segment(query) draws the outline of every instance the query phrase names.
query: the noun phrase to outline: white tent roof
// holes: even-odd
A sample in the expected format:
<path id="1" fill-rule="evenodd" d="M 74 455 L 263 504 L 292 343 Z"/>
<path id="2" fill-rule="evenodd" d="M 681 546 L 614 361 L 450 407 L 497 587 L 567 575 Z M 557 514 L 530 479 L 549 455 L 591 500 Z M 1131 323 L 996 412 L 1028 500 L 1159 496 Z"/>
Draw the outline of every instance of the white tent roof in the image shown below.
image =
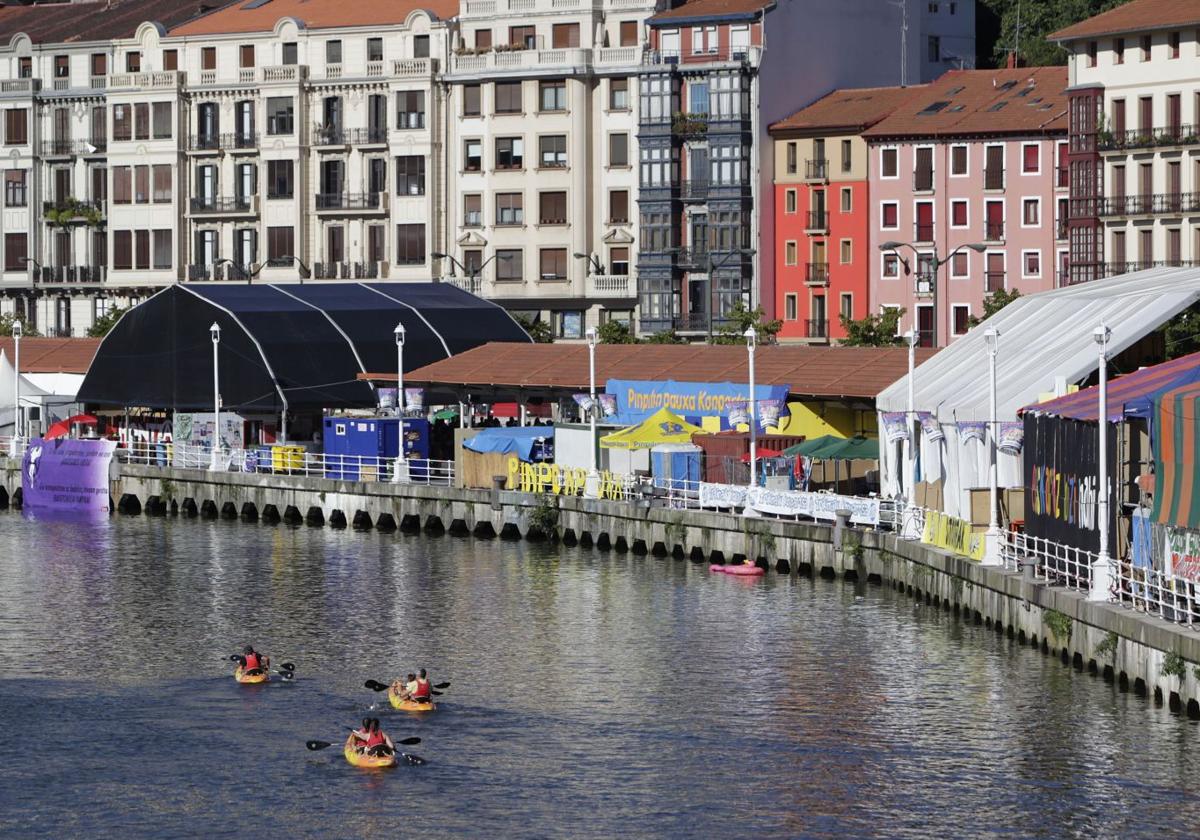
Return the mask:
<path id="1" fill-rule="evenodd" d="M 1081 284 L 1019 298 L 915 369 L 915 410 L 935 412 L 941 422 L 988 419 L 989 403 L 988 359 L 984 328 L 993 327 L 1000 331 L 997 361 L 997 420 L 1014 420 L 1019 409 L 1037 401 L 1040 394 L 1053 391 L 1057 376 L 1072 384 L 1087 377 L 1098 368 L 1098 348 L 1091 335 L 1097 326 L 1105 323 L 1112 331 L 1109 347 L 1110 359 L 1200 299 L 1200 268 L 1159 268 Z M 878 394 L 878 411 L 907 411 L 907 375 Z"/>

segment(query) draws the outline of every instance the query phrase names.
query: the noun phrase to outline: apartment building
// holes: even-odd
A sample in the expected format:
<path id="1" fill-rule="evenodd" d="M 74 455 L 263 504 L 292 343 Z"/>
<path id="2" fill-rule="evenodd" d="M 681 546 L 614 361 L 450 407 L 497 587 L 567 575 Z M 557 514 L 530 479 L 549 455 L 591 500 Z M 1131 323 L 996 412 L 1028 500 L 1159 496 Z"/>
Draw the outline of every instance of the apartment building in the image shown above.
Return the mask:
<path id="1" fill-rule="evenodd" d="M 900 330 L 915 329 L 922 346 L 944 346 L 967 331 L 971 316 L 981 314 L 985 297 L 1002 289 L 1030 293 L 1054 288 L 1067 263 L 1067 183 L 1063 173 L 1067 159 L 1067 104 L 1065 67 L 949 72 L 911 96 L 894 111 L 863 132 L 870 152 L 869 189 L 872 204 L 869 247 L 871 308 L 902 307 L 905 311 Z"/>
<path id="2" fill-rule="evenodd" d="M 1136 0 L 1062 30 L 1051 37 L 1069 50 L 1070 144 L 1069 282 L 1076 283 L 1155 266 L 1200 265 L 1200 4 L 1167 0 Z"/>
<path id="3" fill-rule="evenodd" d="M 920 86 L 838 90 L 770 127 L 774 158 L 774 178 L 776 311 L 782 323 L 780 340 L 825 343 L 846 337 L 840 318 L 859 319 L 869 312 L 869 269 L 876 259 L 868 250 L 870 221 L 873 213 L 868 176 L 871 160 L 862 132 L 883 119 L 907 99 L 924 89 Z"/>
<path id="4" fill-rule="evenodd" d="M 545 319 L 559 339 L 582 339 L 588 325 L 614 319 L 636 329 L 637 279 L 637 96 L 646 37 L 645 22 L 662 0 L 463 0 L 444 81 L 448 92 L 446 122 L 447 224 L 436 251 L 446 255 L 437 266 L 443 277 L 529 317 Z"/>

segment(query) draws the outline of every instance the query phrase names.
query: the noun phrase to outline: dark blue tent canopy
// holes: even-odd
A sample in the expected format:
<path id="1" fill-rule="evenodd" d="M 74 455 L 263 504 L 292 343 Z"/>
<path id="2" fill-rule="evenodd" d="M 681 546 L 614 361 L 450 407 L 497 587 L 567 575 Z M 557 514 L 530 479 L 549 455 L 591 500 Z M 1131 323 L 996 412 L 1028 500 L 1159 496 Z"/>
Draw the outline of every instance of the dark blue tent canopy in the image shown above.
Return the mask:
<path id="1" fill-rule="evenodd" d="M 221 328 L 218 356 L 223 406 L 232 410 L 268 412 L 305 409 L 370 407 L 376 404 L 374 391 L 358 374 L 394 372 L 397 358 L 394 330 L 398 323 L 405 326 L 404 367 L 409 371 L 490 341 L 530 341 L 528 336 L 504 309 L 448 284 L 319 282 L 304 284 L 187 283 L 170 286 L 125 314 L 103 341 L 79 391 L 78 400 L 90 404 L 186 410 L 203 409 L 213 405 L 212 346 L 209 329 L 215 321 Z"/>

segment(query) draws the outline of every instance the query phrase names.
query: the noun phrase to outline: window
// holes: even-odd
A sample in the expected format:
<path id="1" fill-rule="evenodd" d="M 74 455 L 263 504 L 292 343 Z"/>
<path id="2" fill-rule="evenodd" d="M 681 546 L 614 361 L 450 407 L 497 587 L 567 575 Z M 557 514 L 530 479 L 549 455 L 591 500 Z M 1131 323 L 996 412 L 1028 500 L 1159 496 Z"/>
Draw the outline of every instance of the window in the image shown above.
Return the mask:
<path id="1" fill-rule="evenodd" d="M 628 78 L 611 78 L 609 81 L 609 109 L 615 111 L 629 111 Z"/>
<path id="2" fill-rule="evenodd" d="M 1040 225 L 1040 199 L 1036 198 L 1028 198 L 1023 200 L 1022 205 L 1022 226 L 1027 227 L 1035 227 Z"/>
<path id="3" fill-rule="evenodd" d="M 239 65 L 241 69 L 246 69 L 255 67 L 255 48 L 253 44 L 247 44 L 239 46 Z"/>
<path id="4" fill-rule="evenodd" d="M 1040 146 L 1035 143 L 1023 144 L 1022 151 L 1022 170 L 1023 174 L 1040 174 Z"/>
<path id="5" fill-rule="evenodd" d="M 789 293 L 785 295 L 785 320 L 790 321 L 796 321 L 798 316 L 797 295 L 795 293 Z"/>
<path id="6" fill-rule="evenodd" d="M 898 150 L 894 148 L 881 149 L 881 178 L 898 178 Z"/>
<path id="7" fill-rule="evenodd" d="M 1180 57 L 1180 32 L 1176 31 L 1168 33 L 1168 54 L 1171 59 L 1176 59 Z"/>
<path id="8" fill-rule="evenodd" d="M 268 262 L 274 266 L 290 266 L 291 262 L 290 257 L 294 256 L 294 230 L 292 226 L 272 226 L 267 228 L 267 235 L 268 243 L 267 254 Z M 283 260 L 286 256 L 289 260 Z"/>
<path id="9" fill-rule="evenodd" d="M 150 231 L 146 230 L 134 230 L 135 254 L 135 268 L 141 270 L 150 269 Z"/>
<path id="10" fill-rule="evenodd" d="M 1096 67 L 1097 63 L 1098 44 L 1097 41 L 1089 41 L 1087 45 L 1087 65 L 1090 69 Z"/>
<path id="11" fill-rule="evenodd" d="M 342 44 L 341 40 L 330 40 L 326 42 L 326 63 L 336 65 L 342 63 Z"/>
<path id="12" fill-rule="evenodd" d="M 1151 61 L 1152 55 L 1152 36 L 1148 35 L 1142 35 L 1140 40 L 1141 54 L 1141 62 L 1147 62 Z"/>
<path id="13" fill-rule="evenodd" d="M 953 335 L 958 336 L 964 335 L 969 330 L 970 308 L 969 304 L 954 304 L 952 307 L 952 329 Z"/>
<path id="14" fill-rule="evenodd" d="M 132 231 L 124 230 L 113 231 L 113 269 L 118 270 L 131 270 L 133 266 L 133 254 Z"/>
<path id="15" fill-rule="evenodd" d="M 1113 45 L 1113 51 L 1114 63 L 1119 65 L 1124 63 L 1125 42 L 1125 38 L 1115 38 Z"/>
<path id="16" fill-rule="evenodd" d="M 785 168 L 787 174 L 796 174 L 798 169 L 798 146 L 796 142 L 792 141 L 787 143 L 785 149 L 785 159 L 786 157 Z"/>
<path id="17" fill-rule="evenodd" d="M 583 323 L 584 319 L 582 310 L 570 310 L 566 311 L 556 311 L 552 313 L 554 321 L 554 333 L 557 338 L 570 339 L 578 339 L 583 337 Z"/>
<path id="18" fill-rule="evenodd" d="M 371 62 L 382 61 L 384 56 L 383 47 L 383 39 L 379 37 L 373 37 L 367 39 L 367 60 Z"/>
<path id="19" fill-rule="evenodd" d="M 561 168 L 567 166 L 566 139 L 565 135 L 546 135 L 539 138 L 540 165 L 544 168 Z"/>
<path id="20" fill-rule="evenodd" d="M 289 135 L 293 133 L 294 127 L 294 110 L 292 97 L 269 97 L 267 101 L 267 135 Z"/>
<path id="21" fill-rule="evenodd" d="M 477 49 L 489 49 L 493 46 L 492 33 L 491 29 L 480 29 L 474 31 L 474 44 Z"/>
<path id="22" fill-rule="evenodd" d="M 18 78 L 32 78 L 32 57 L 19 57 Z"/>
<path id="23" fill-rule="evenodd" d="M 694 114 L 700 114 L 707 115 L 710 110 L 710 96 L 708 83 L 703 81 L 694 81 L 689 84 L 688 89 L 689 111 Z"/>
<path id="24" fill-rule="evenodd" d="M 1022 254 L 1022 276 L 1025 278 L 1039 278 L 1041 275 L 1041 252 L 1036 250 L 1031 251 L 1024 251 Z"/>
<path id="25" fill-rule="evenodd" d="M 955 228 L 964 228 L 969 226 L 969 209 L 967 200 L 953 200 L 951 203 L 951 226 Z"/>
<path id="26" fill-rule="evenodd" d="M 612 274 L 618 276 L 628 276 L 629 272 L 629 248 L 624 246 L 610 248 L 609 253 L 609 266 Z"/>
<path id="27" fill-rule="evenodd" d="M 545 281 L 561 281 L 567 279 L 567 263 L 568 251 L 564 248 L 542 248 L 540 252 L 540 280 Z"/>
<path id="28" fill-rule="evenodd" d="M 839 299 L 839 311 L 840 317 L 846 320 L 853 320 L 853 293 L 841 293 Z"/>
<path id="29" fill-rule="evenodd" d="M 840 263 L 844 265 L 851 264 L 853 260 L 852 257 L 853 251 L 852 244 L 852 240 L 848 239 L 842 239 L 840 242 Z"/>
<path id="30" fill-rule="evenodd" d="M 894 230 L 899 228 L 898 213 L 898 202 L 889 201 L 881 203 L 881 217 L 880 228 L 887 230 Z"/>
<path id="31" fill-rule="evenodd" d="M 523 281 L 523 251 L 519 249 L 496 249 L 496 280 L 500 282 L 505 281 Z"/>
<path id="32" fill-rule="evenodd" d="M 152 166 L 153 182 L 152 202 L 157 203 L 170 203 L 172 199 L 172 167 L 168 164 Z"/>
<path id="33" fill-rule="evenodd" d="M 894 253 L 886 253 L 882 255 L 882 276 L 886 279 L 893 279 L 899 277 L 899 257 Z"/>
<path id="34" fill-rule="evenodd" d="M 496 154 L 495 169 L 500 170 L 519 170 L 523 168 L 523 138 L 514 137 L 512 138 L 497 138 L 496 143 Z"/>
<path id="35" fill-rule="evenodd" d="M 132 204 L 132 166 L 114 166 L 112 170 L 113 190 L 112 199 L 115 204 Z"/>
<path id="36" fill-rule="evenodd" d="M 281 49 L 281 63 L 284 65 L 296 65 L 298 62 L 298 48 L 296 42 L 283 42 Z"/>
<path id="37" fill-rule="evenodd" d="M 413 54 L 414 58 L 428 58 L 430 55 L 430 39 L 428 35 L 415 35 L 413 39 Z"/>
<path id="38" fill-rule="evenodd" d="M 951 147 L 951 158 L 950 175 L 956 177 L 966 176 L 968 173 L 968 147 L 965 145 L 955 145 Z"/>
<path id="39" fill-rule="evenodd" d="M 551 80 L 539 82 L 539 111 L 544 112 L 566 111 L 566 86 L 564 80 Z"/>
<path id="40" fill-rule="evenodd" d="M 965 251 L 959 251 L 953 255 L 950 265 L 950 274 L 952 278 L 959 279 L 967 278 L 969 275 L 969 254 Z"/>
<path id="41" fill-rule="evenodd" d="M 54 78 L 64 79 L 69 77 L 69 56 L 63 55 L 59 55 L 54 58 Z"/>
<path id="42" fill-rule="evenodd" d="M 425 224 L 398 224 L 397 228 L 398 234 L 397 242 L 396 261 L 397 265 L 423 265 L 426 260 Z"/>
<path id="43" fill-rule="evenodd" d="M 714 73 L 710 78 L 709 111 L 712 118 L 719 120 L 734 120 L 739 119 L 748 112 L 748 93 L 744 87 L 745 81 L 742 76 L 732 73 Z"/>
<path id="44" fill-rule="evenodd" d="M 612 190 L 609 194 L 609 222 L 614 223 L 622 224 L 629 222 L 629 194 L 627 190 Z"/>
<path id="45" fill-rule="evenodd" d="M 425 194 L 425 182 L 426 176 L 425 157 L 420 155 L 396 157 L 396 191 L 398 196 L 421 196 Z"/>
<path id="46" fill-rule="evenodd" d="M 140 52 L 127 52 L 125 57 L 126 59 L 126 71 L 131 73 L 140 72 Z"/>
<path id="47" fill-rule="evenodd" d="M 5 207 L 27 207 L 27 170 L 11 169 L 5 171 Z"/>
<path id="48" fill-rule="evenodd" d="M 478 172 L 482 170 L 482 140 L 464 140 L 464 171 L 469 172 Z"/>
<path id="49" fill-rule="evenodd" d="M 152 134 L 155 139 L 169 139 L 173 136 L 172 119 L 172 104 L 168 102 L 157 102 L 152 104 Z"/>
<path id="50" fill-rule="evenodd" d="M 275 199 L 292 198 L 294 194 L 293 165 L 292 160 L 269 160 L 267 163 L 268 199 Z"/>
<path id="51" fill-rule="evenodd" d="M 509 31 L 509 45 L 527 49 L 535 49 L 537 43 L 535 26 L 530 25 L 523 25 L 519 26 L 510 26 Z"/>
<path id="52" fill-rule="evenodd" d="M 624 168 L 629 166 L 628 149 L 628 134 L 624 133 L 614 133 L 609 135 L 609 163 L 610 167 L 620 167 Z"/>
<path id="53" fill-rule="evenodd" d="M 24 145 L 28 143 L 28 109 L 5 109 L 5 145 Z"/>
<path id="54" fill-rule="evenodd" d="M 506 226 L 523 225 L 523 194 L 519 192 L 496 193 L 496 226 Z"/>
<path id="55" fill-rule="evenodd" d="M 522 82 L 495 82 L 494 87 L 494 113 L 499 114 L 521 114 L 523 109 L 522 96 Z"/>
<path id="56" fill-rule="evenodd" d="M 619 46 L 636 46 L 638 43 L 638 23 L 635 19 L 631 21 L 621 21 L 619 24 Z"/>
<path id="57" fill-rule="evenodd" d="M 27 233 L 6 233 L 4 241 L 5 249 L 5 271 L 22 271 L 26 270 L 25 258 L 28 256 Z"/>
<path id="58" fill-rule="evenodd" d="M 840 211 L 843 213 L 851 213 L 853 208 L 853 194 L 851 188 L 846 187 L 840 189 Z"/>
<path id="59" fill-rule="evenodd" d="M 701 54 L 716 53 L 718 49 L 718 26 L 699 26 L 693 25 L 691 29 L 692 37 L 692 54 Z"/>
<path id="60" fill-rule="evenodd" d="M 150 107 L 148 103 L 138 103 L 134 105 L 134 139 L 139 140 L 145 140 L 150 138 Z"/>
<path id="61" fill-rule="evenodd" d="M 552 25 L 552 49 L 577 48 L 580 46 L 580 28 L 578 23 L 565 23 Z"/>
<path id="62" fill-rule="evenodd" d="M 481 113 L 481 84 L 469 84 L 463 86 L 463 116 L 479 116 Z"/>
<path id="63" fill-rule="evenodd" d="M 710 151 L 710 180 L 712 184 L 733 186 L 745 183 L 745 167 L 748 150 L 738 145 L 722 145 L 712 147 Z"/>
<path id="64" fill-rule="evenodd" d="M 797 212 L 797 189 L 787 189 L 785 192 L 785 213 L 792 214 Z"/>
<path id="65" fill-rule="evenodd" d="M 158 229 L 152 231 L 152 268 L 157 269 L 170 269 L 173 263 L 172 244 L 173 235 L 171 229 Z"/>
<path id="66" fill-rule="evenodd" d="M 138 165 L 134 167 L 134 199 L 135 203 L 149 203 L 151 198 L 150 189 L 150 167 L 145 165 Z"/>
<path id="67" fill-rule="evenodd" d="M 928 47 L 928 60 L 932 63 L 936 63 L 941 61 L 940 42 L 940 37 L 936 36 L 929 36 L 927 41 Z"/>
<path id="68" fill-rule="evenodd" d="M 798 253 L 797 242 L 789 240 L 784 243 L 784 262 L 786 266 L 794 266 L 798 264 Z"/>
<path id="69" fill-rule="evenodd" d="M 162 53 L 162 65 L 164 71 L 176 71 L 178 68 L 178 53 L 177 49 L 164 49 Z"/>
<path id="70" fill-rule="evenodd" d="M 478 227 L 482 226 L 482 196 L 477 194 L 464 195 L 464 225 L 468 227 Z"/>
<path id="71" fill-rule="evenodd" d="M 397 129 L 421 129 L 425 127 L 425 96 L 424 91 L 399 91 L 397 95 Z"/>
<path id="72" fill-rule="evenodd" d="M 201 69 L 208 71 L 215 71 L 216 67 L 216 47 L 203 47 L 201 50 Z"/>
<path id="73" fill-rule="evenodd" d="M 562 225 L 567 223 L 567 195 L 565 191 L 552 191 L 550 192 L 542 192 L 539 197 L 539 223 L 543 225 Z"/>

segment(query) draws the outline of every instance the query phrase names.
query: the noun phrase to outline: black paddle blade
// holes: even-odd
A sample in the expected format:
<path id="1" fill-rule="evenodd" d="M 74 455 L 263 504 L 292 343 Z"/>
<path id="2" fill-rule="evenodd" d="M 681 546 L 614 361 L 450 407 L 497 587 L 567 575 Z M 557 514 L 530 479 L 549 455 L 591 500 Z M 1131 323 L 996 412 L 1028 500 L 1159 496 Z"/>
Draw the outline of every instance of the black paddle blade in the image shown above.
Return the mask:
<path id="1" fill-rule="evenodd" d="M 310 740 L 306 742 L 306 747 L 311 751 L 317 751 L 332 746 L 330 742 L 315 740 Z"/>
<path id="2" fill-rule="evenodd" d="M 405 753 L 400 753 L 401 757 L 410 765 L 422 765 L 426 763 L 424 759 L 418 756 Z"/>
<path id="3" fill-rule="evenodd" d="M 409 746 L 414 745 L 421 743 L 421 738 L 416 736 L 398 740 L 393 743 Z"/>
<path id="4" fill-rule="evenodd" d="M 294 679 L 295 674 L 291 671 L 275 671 L 282 677 L 284 681 L 289 681 Z"/>
<path id="5" fill-rule="evenodd" d="M 364 687 L 376 692 L 387 690 L 389 686 L 374 680 L 369 679 L 364 682 Z"/>
<path id="6" fill-rule="evenodd" d="M 440 689 L 445 689 L 450 687 L 451 683 L 449 682 L 445 682 L 434 685 L 433 688 Z"/>
<path id="7" fill-rule="evenodd" d="M 286 662 L 279 664 L 278 668 L 289 671 L 294 671 L 295 667 L 293 663 L 289 662 Z"/>
<path id="8" fill-rule="evenodd" d="M 441 696 L 445 693 L 443 692 L 434 690 L 430 693 L 435 696 Z"/>

